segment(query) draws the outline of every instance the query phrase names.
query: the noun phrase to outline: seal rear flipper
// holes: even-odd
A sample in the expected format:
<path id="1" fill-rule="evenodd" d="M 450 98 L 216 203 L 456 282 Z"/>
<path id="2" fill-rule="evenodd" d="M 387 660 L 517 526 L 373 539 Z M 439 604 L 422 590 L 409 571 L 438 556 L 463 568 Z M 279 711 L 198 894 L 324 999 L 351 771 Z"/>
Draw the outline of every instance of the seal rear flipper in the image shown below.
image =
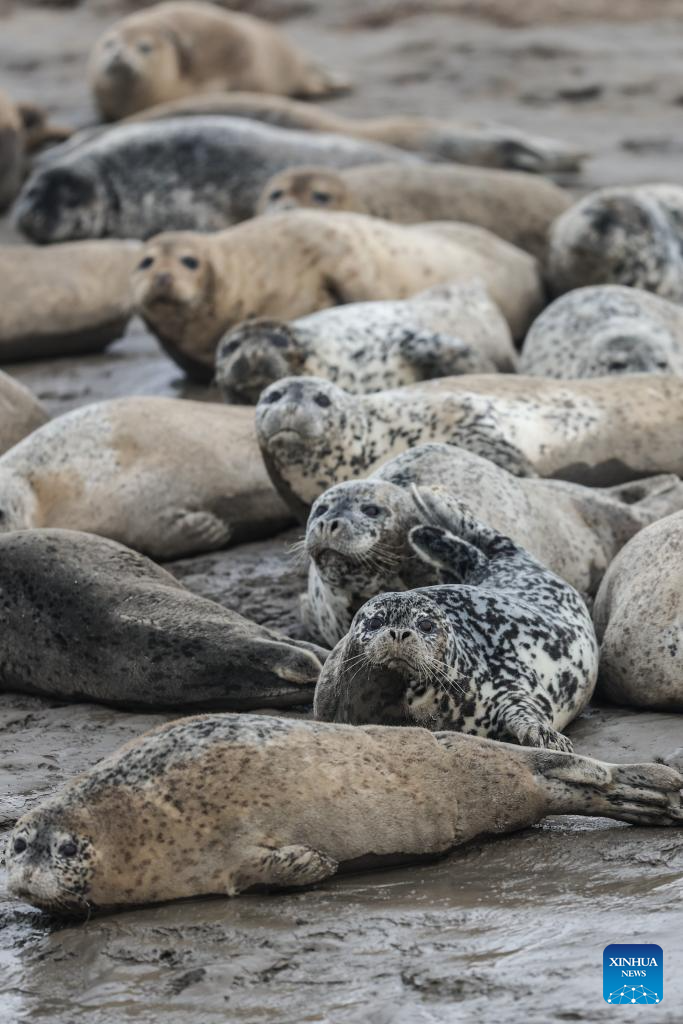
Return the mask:
<path id="1" fill-rule="evenodd" d="M 489 560 L 482 552 L 466 541 L 437 526 L 417 526 L 410 531 L 409 541 L 416 554 L 424 561 L 440 570 L 444 577 L 443 582 L 467 583 L 474 577 L 479 577 L 488 570 Z"/>
<path id="2" fill-rule="evenodd" d="M 395 342 L 402 357 L 419 372 L 423 379 L 472 373 L 494 373 L 498 370 L 492 360 L 457 337 L 428 331 L 412 331 L 406 328 Z"/>
<path id="3" fill-rule="evenodd" d="M 333 876 L 338 871 L 339 865 L 335 859 L 320 851 L 300 843 L 277 847 L 255 847 L 249 851 L 236 876 L 227 887 L 229 895 L 234 895 L 250 887 L 259 885 L 283 887 L 305 886 L 317 883 Z"/>

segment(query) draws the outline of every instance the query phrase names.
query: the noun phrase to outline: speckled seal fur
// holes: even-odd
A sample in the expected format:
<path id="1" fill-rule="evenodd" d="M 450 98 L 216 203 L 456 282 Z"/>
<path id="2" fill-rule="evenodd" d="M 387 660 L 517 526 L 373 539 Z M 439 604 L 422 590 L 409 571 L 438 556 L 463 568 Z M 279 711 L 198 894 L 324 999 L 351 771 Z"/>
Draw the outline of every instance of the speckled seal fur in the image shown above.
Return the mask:
<path id="1" fill-rule="evenodd" d="M 584 197 L 557 219 L 551 230 L 547 271 L 550 284 L 557 294 L 585 285 L 611 283 L 641 288 L 676 302 L 683 302 L 683 188 L 669 183 L 604 188 Z"/>
<path id="2" fill-rule="evenodd" d="M 408 167 L 404 164 L 381 163 L 336 171 L 318 167 L 288 169 L 277 174 L 265 185 L 257 206 L 257 213 L 270 213 L 302 207 L 357 211 L 401 223 L 449 220 L 473 223 L 490 230 L 541 259 L 545 258 L 549 225 L 572 203 L 569 193 L 549 181 L 535 175 L 520 172 L 425 163 Z"/>
<path id="3" fill-rule="evenodd" d="M 555 300 L 533 323 L 524 342 L 519 369 L 524 374 L 560 378 L 578 378 L 634 373 L 683 374 L 683 310 L 680 305 L 639 289 L 616 285 L 597 285 L 574 290 Z"/>
<path id="4" fill-rule="evenodd" d="M 0 628 L 3 638 L 3 655 L 0 667 L 0 690 L 39 694 L 57 699 L 101 702 L 128 709 L 205 708 L 240 710 L 309 704 L 326 653 L 311 644 L 293 640 L 241 617 L 238 613 L 187 591 L 174 577 L 143 556 L 115 542 L 78 531 L 40 529 L 0 535 Z"/>
<path id="5" fill-rule="evenodd" d="M 528 745 L 571 751 L 571 742 L 559 732 L 583 710 L 594 689 L 598 668 L 598 650 L 590 614 L 579 594 L 515 543 L 474 518 L 464 505 L 441 491 L 420 488 L 414 495 L 428 524 L 412 528 L 408 538 L 415 553 L 443 575 L 443 585 L 380 595 L 367 602 L 354 617 L 350 631 L 329 656 L 316 688 L 314 711 L 318 719 L 352 724 L 423 725 L 435 730 L 446 729 Z"/>
<path id="6" fill-rule="evenodd" d="M 328 381 L 310 377 L 288 377 L 265 389 L 256 407 L 257 436 L 271 477 L 288 505 L 304 522 L 313 501 L 329 487 L 344 480 L 368 476 L 389 458 L 419 444 L 434 441 L 457 444 L 486 458 L 518 475 L 542 475 L 603 487 L 659 473 L 683 474 L 683 452 L 679 440 L 683 422 L 683 381 L 673 377 L 627 375 L 616 386 L 612 378 L 572 381 L 559 381 L 502 374 L 444 378 L 368 395 L 352 395 Z"/>
<path id="7" fill-rule="evenodd" d="M 441 582 L 440 572 L 416 556 L 409 542 L 410 528 L 426 522 L 411 492 L 412 486 L 438 486 L 466 502 L 474 515 L 496 530 L 508 536 L 556 574 L 566 580 L 588 600 L 594 595 L 606 568 L 623 545 L 642 527 L 683 507 L 683 485 L 677 476 L 661 476 L 601 490 L 568 482 L 515 477 L 493 463 L 461 448 L 444 444 L 426 444 L 411 449 L 385 463 L 367 479 L 342 482 L 325 491 L 313 505 L 306 529 L 305 550 L 310 559 L 307 590 L 301 601 L 302 618 L 310 637 L 333 647 L 349 630 L 353 616 L 367 600 L 384 592 L 408 590 Z"/>
<path id="8" fill-rule="evenodd" d="M 0 371 L 0 455 L 47 422 L 48 414 L 43 406 L 28 389 L 4 372 Z"/>
<path id="9" fill-rule="evenodd" d="M 132 397 L 105 401 L 77 409 L 47 423 L 0 458 L 0 532 L 41 527 L 56 527 L 88 531 L 120 541 L 155 558 L 171 558 L 219 548 L 237 542 L 271 535 L 286 526 L 290 516 L 270 483 L 258 452 L 251 409 L 157 397 Z"/>
<path id="10" fill-rule="evenodd" d="M 217 234 L 165 233 L 148 241 L 133 282 L 137 309 L 168 352 L 186 372 L 201 380 L 210 378 L 217 344 L 227 329 L 242 321 L 259 317 L 288 321 L 329 307 L 356 302 L 406 298 L 434 285 L 481 279 L 508 322 L 513 334 L 521 337 L 544 303 L 537 260 L 487 231 L 474 226 L 437 223 L 405 227 L 360 214 L 301 210 L 255 219 Z"/>
<path id="11" fill-rule="evenodd" d="M 683 711 L 683 675 L 681 671 L 681 653 L 683 649 L 683 512 L 678 512 L 650 525 L 627 544 L 609 567 L 595 600 L 594 619 L 601 655 L 599 686 L 601 695 L 616 703 L 658 710 Z"/>
<path id="12" fill-rule="evenodd" d="M 641 825 L 678 825 L 681 821 L 681 774 L 661 764 L 613 765 L 550 750 L 530 749 L 452 733 L 431 733 L 424 729 L 358 728 L 259 716 L 222 714 L 195 717 L 169 723 L 134 740 L 22 817 L 11 832 L 5 849 L 10 893 L 48 911 L 86 915 L 94 909 L 122 907 L 204 895 L 234 896 L 255 886 L 294 887 L 322 882 L 340 869 L 366 867 L 438 854 L 476 838 L 530 826 L 550 814 L 600 815 Z"/>
<path id="13" fill-rule="evenodd" d="M 47 155 L 39 162 L 18 198 L 15 214 L 18 227 L 34 241 L 44 243 L 102 237 L 147 238 L 162 231 L 181 230 L 213 231 L 250 217 L 263 186 L 274 172 L 308 160 L 334 167 L 398 158 L 409 161 L 415 158 L 379 144 L 332 135 L 290 131 L 238 118 L 204 117 L 173 119 L 146 124 L 119 125 L 93 137 L 75 138 Z"/>
<path id="14" fill-rule="evenodd" d="M 228 332 L 217 347 L 215 379 L 227 402 L 255 403 L 264 388 L 281 378 L 295 374 L 323 377 L 354 393 L 368 393 L 441 376 L 514 370 L 517 356 L 507 323 L 480 280 L 460 284 L 438 286 L 406 300 L 354 303 L 319 311 L 291 322 L 263 319 L 244 322 Z"/>

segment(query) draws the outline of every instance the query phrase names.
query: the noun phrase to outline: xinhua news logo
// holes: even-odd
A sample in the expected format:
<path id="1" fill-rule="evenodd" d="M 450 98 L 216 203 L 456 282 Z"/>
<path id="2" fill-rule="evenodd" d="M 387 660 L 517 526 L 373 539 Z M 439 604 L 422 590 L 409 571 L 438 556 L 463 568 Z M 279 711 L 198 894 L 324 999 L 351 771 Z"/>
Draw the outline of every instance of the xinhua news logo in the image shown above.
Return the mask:
<path id="1" fill-rule="evenodd" d="M 663 950 L 658 944 L 611 944 L 604 948 L 603 955 L 603 997 L 608 1004 L 657 1004 L 663 1001 Z"/>

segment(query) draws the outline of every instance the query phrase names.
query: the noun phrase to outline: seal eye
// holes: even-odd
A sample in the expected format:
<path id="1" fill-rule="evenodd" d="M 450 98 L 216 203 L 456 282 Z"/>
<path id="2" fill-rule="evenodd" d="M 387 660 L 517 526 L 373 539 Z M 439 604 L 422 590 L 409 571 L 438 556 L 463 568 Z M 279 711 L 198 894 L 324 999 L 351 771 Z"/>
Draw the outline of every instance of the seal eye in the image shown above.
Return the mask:
<path id="1" fill-rule="evenodd" d="M 314 399 L 317 405 L 323 408 L 329 407 L 331 404 L 329 397 L 322 393 L 317 393 Z"/>
<path id="2" fill-rule="evenodd" d="M 312 514 L 313 519 L 314 518 L 324 514 L 328 511 L 328 505 L 322 504 L 316 508 Z"/>
<path id="3" fill-rule="evenodd" d="M 285 192 L 281 189 L 277 189 L 270 193 L 269 199 L 272 201 L 276 201 L 282 198 Z"/>
<path id="4" fill-rule="evenodd" d="M 377 631 L 384 625 L 384 621 L 382 617 L 376 614 L 366 621 L 366 628 L 371 631 Z"/>
<path id="5" fill-rule="evenodd" d="M 199 260 L 192 256 L 185 256 L 180 259 L 181 264 L 188 268 L 188 269 L 195 270 L 199 267 Z"/>
<path id="6" fill-rule="evenodd" d="M 274 334 L 269 339 L 272 344 L 277 347 L 284 348 L 288 346 L 288 339 L 284 335 L 280 334 Z"/>
<path id="7" fill-rule="evenodd" d="M 142 259 L 138 266 L 138 269 L 143 270 L 148 268 L 152 266 L 154 262 L 154 258 L 151 256 L 147 256 Z"/>
<path id="8" fill-rule="evenodd" d="M 361 512 L 365 515 L 369 517 L 374 518 L 380 515 L 381 511 L 378 505 L 370 504 L 365 505 L 361 506 Z"/>
<path id="9" fill-rule="evenodd" d="M 25 851 L 27 847 L 27 841 L 23 838 L 20 837 L 15 839 L 13 846 L 14 853 L 19 854 Z"/>
<path id="10" fill-rule="evenodd" d="M 2 521 L 4 519 L 5 515 L 5 511 L 2 509 L 0 509 L 0 521 Z"/>
<path id="11" fill-rule="evenodd" d="M 419 630 L 423 633 L 428 634 L 433 632 L 434 628 L 434 622 L 430 618 L 424 617 L 419 620 L 417 624 Z"/>
<path id="12" fill-rule="evenodd" d="M 332 197 L 329 193 L 324 192 L 320 191 L 313 191 L 312 195 L 313 201 L 319 204 L 323 205 L 327 204 L 331 201 Z"/>
<path id="13" fill-rule="evenodd" d="M 278 390 L 271 392 L 263 398 L 263 401 L 267 403 L 274 403 L 278 401 L 282 398 L 283 393 Z"/>
<path id="14" fill-rule="evenodd" d="M 153 48 L 152 44 L 148 42 L 141 42 L 137 44 L 137 48 L 140 53 L 147 54 L 152 52 Z"/>
<path id="15" fill-rule="evenodd" d="M 225 355 L 230 354 L 234 352 L 239 348 L 241 344 L 239 340 L 234 340 L 227 343 L 222 349 L 222 354 Z"/>
<path id="16" fill-rule="evenodd" d="M 72 857 L 78 852 L 78 848 L 75 842 L 71 841 L 65 841 L 58 848 L 58 853 L 62 856 L 68 858 Z"/>

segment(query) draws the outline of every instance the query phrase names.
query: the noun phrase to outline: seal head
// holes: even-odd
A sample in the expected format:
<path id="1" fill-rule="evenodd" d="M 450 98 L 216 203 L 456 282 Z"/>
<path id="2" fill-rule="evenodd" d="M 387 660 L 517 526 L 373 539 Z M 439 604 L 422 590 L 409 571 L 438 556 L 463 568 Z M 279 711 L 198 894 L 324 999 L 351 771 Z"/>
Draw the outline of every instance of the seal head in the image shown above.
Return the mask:
<path id="1" fill-rule="evenodd" d="M 46 911 L 81 914 L 90 907 L 89 896 L 96 858 L 96 851 L 84 822 L 80 820 L 80 815 L 47 810 L 35 812 L 31 817 L 22 819 L 8 839 L 6 858 L 8 868 L 8 882 L 12 892 Z"/>
<path id="2" fill-rule="evenodd" d="M 216 353 L 216 372 L 215 379 L 226 401 L 241 404 L 256 404 L 263 390 L 271 384 L 281 379 L 298 373 L 303 363 L 303 355 L 298 339 L 299 330 L 283 321 L 262 318 L 242 323 L 226 333 L 219 343 Z"/>
<path id="3" fill-rule="evenodd" d="M 362 203 L 355 198 L 341 175 L 319 168 L 298 168 L 290 170 L 286 170 L 274 176 L 266 185 L 258 201 L 256 209 L 257 214 L 269 214 L 302 208 L 367 212 Z"/>
<path id="4" fill-rule="evenodd" d="M 35 242 L 42 244 L 53 242 L 104 237 L 107 233 L 107 211 L 112 203 L 112 196 L 103 178 L 97 172 L 97 168 L 80 159 L 75 167 L 67 164 L 51 167 L 49 163 L 35 171 L 20 194 L 16 207 L 15 220 L 17 227 Z"/>
<path id="5" fill-rule="evenodd" d="M 647 329 L 640 332 L 632 322 L 627 330 L 614 332 L 611 324 L 608 328 L 609 336 L 599 332 L 594 337 L 579 362 L 576 375 L 582 377 L 595 377 L 636 373 L 671 374 L 676 372 L 670 357 L 671 346 L 667 332 L 660 330 L 662 337 L 658 337 L 654 325 L 648 325 Z"/>

